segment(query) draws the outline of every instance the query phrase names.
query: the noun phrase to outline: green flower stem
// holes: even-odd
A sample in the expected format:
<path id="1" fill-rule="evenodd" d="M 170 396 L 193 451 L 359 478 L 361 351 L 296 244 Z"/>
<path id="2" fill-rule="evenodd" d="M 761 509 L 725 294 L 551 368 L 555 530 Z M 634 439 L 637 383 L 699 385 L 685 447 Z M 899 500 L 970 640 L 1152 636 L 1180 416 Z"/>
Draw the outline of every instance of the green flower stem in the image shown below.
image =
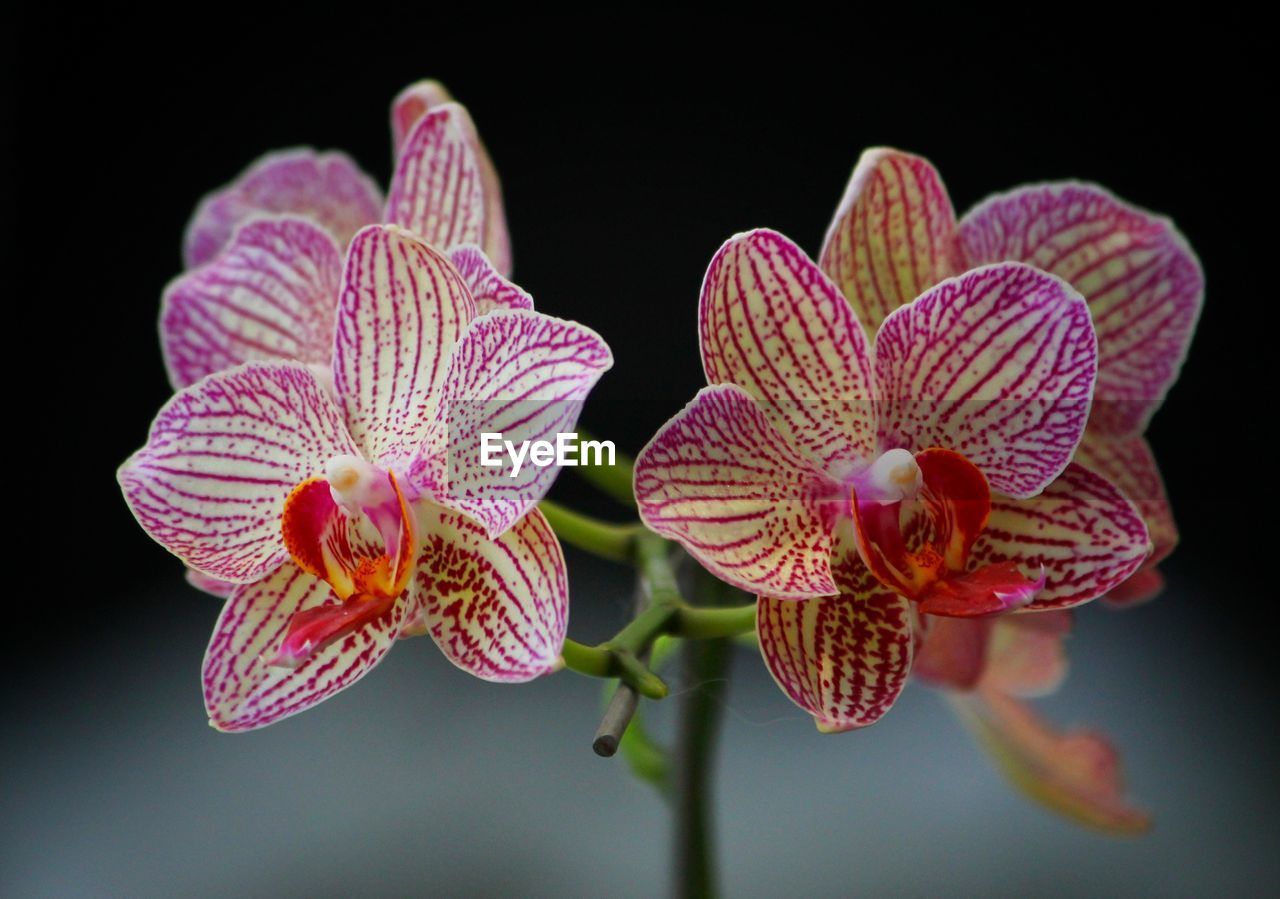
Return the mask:
<path id="1" fill-rule="evenodd" d="M 632 559 L 636 538 L 645 531 L 639 523 L 622 525 L 599 521 L 548 500 L 539 502 L 539 507 L 559 538 L 569 544 L 597 556 L 614 561 L 628 562 Z"/>
<path id="2" fill-rule="evenodd" d="M 611 641 L 596 647 L 589 646 L 567 639 L 562 650 L 562 658 L 566 667 L 584 675 L 602 678 L 618 678 L 635 689 L 640 695 L 653 699 L 665 698 L 669 691 L 665 683 L 642 662 L 633 651 L 616 645 Z"/>
<path id="3" fill-rule="evenodd" d="M 684 606 L 679 609 L 670 629 L 671 634 L 689 639 L 714 639 L 754 634 L 756 617 L 756 603 L 724 608 Z"/>
<path id="4" fill-rule="evenodd" d="M 633 487 L 634 461 L 623 453 L 616 453 L 614 465 L 590 466 L 581 466 L 577 470 L 583 479 L 611 497 L 629 508 L 635 508 L 636 504 Z M 580 428 L 577 431 L 580 441 L 595 440 L 589 433 Z"/>

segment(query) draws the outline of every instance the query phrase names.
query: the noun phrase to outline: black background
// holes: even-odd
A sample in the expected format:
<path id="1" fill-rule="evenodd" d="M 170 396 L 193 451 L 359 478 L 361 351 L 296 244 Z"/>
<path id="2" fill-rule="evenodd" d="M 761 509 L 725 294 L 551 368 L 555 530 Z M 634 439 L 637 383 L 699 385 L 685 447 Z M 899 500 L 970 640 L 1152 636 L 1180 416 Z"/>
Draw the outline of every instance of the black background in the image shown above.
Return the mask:
<path id="1" fill-rule="evenodd" d="M 1124 198 L 1172 217 L 1201 258 L 1209 288 L 1190 360 L 1150 431 L 1182 531 L 1182 544 L 1166 567 L 1173 585 L 1195 584 L 1145 611 L 1166 635 L 1197 627 L 1214 665 L 1240 665 L 1240 680 L 1272 682 L 1273 467 L 1275 239 L 1262 211 L 1274 201 L 1275 145 L 1263 126 L 1275 113 L 1261 80 L 1275 68 L 1257 28 L 1246 21 L 1188 22 L 1179 33 L 1093 16 L 998 24 L 979 16 L 954 21 L 814 19 L 798 5 L 785 13 L 795 33 L 771 17 L 638 19 L 620 15 L 498 24 L 498 14 L 451 20 L 434 12 L 374 23 L 353 9 L 347 17 L 220 19 L 160 35 L 157 20 L 106 15 L 15 23 L 6 31 L 7 279 L 11 400 L 9 524 L 35 540 L 11 559 L 10 609 L 37 626 L 7 630 L 15 644 L 6 707 L 30 710 L 95 647 L 144 621 L 161 641 L 166 631 L 155 584 L 163 578 L 166 606 L 213 621 L 196 596 L 178 587 L 177 564 L 134 526 L 115 486 L 114 469 L 145 437 L 150 417 L 169 394 L 155 337 L 159 293 L 180 268 L 181 232 L 197 200 L 269 149 L 300 145 L 344 149 L 384 185 L 391 167 L 388 103 L 401 86 L 422 77 L 439 77 L 470 110 L 501 174 L 515 253 L 515 277 L 548 313 L 588 323 L 610 341 L 617 363 L 591 396 L 582 423 L 632 453 L 703 384 L 695 341 L 695 305 L 704 267 L 724 238 L 753 226 L 773 226 L 815 254 L 858 154 L 866 145 L 889 144 L 925 155 L 940 168 L 958 211 L 1019 182 L 1075 177 L 1102 183 Z M 555 494 L 610 512 L 565 477 Z M 1185 666 L 1200 664 L 1197 641 L 1180 641 Z M 1271 700 L 1237 714 L 1270 717 Z M 110 697 L 109 677 L 89 697 Z M 194 682 L 182 701 L 199 704 Z"/>

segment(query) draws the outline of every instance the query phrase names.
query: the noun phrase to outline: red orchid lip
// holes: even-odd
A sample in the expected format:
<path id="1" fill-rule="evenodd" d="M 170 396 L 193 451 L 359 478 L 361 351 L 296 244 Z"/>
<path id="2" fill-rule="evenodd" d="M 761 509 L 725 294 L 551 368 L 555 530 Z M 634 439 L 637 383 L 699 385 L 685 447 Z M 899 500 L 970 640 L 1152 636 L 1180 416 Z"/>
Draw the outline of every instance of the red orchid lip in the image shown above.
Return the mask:
<path id="1" fill-rule="evenodd" d="M 877 581 L 916 602 L 922 613 L 951 617 L 973 617 L 995 614 L 1026 605 L 1046 583 L 1043 570 L 1035 580 L 1025 577 L 1013 562 L 1000 562 L 966 571 L 971 549 L 986 525 L 991 513 L 991 492 L 983 472 L 959 452 L 935 447 L 912 455 L 901 449 L 886 453 L 853 483 L 850 499 L 858 551 Z M 923 517 L 913 521 L 911 540 L 903 533 L 904 503 L 918 504 Z"/>

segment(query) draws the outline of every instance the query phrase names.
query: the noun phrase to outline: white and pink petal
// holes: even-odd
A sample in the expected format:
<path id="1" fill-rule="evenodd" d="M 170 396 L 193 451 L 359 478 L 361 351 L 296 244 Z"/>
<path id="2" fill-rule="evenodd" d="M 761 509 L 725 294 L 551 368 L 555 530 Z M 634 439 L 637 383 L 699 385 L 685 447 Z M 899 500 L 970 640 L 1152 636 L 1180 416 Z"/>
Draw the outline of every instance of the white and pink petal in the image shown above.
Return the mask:
<path id="1" fill-rule="evenodd" d="M 831 595 L 837 591 L 831 568 L 834 523 L 848 500 L 840 486 L 820 472 L 780 434 L 750 395 L 733 384 L 705 388 L 660 430 L 639 455 L 636 462 L 635 491 L 641 518 L 651 530 L 678 542 L 719 579 L 750 592 L 789 599 Z"/>
<path id="2" fill-rule="evenodd" d="M 535 508 L 498 539 L 491 539 L 479 524 L 461 515 L 423 502 L 419 508 L 419 532 L 424 546 L 411 588 L 426 631 L 454 665 L 484 680 L 500 682 L 524 682 L 556 669 L 567 632 L 568 588 L 565 564 L 560 544 L 541 512 Z"/>
<path id="3" fill-rule="evenodd" d="M 309 148 L 271 152 L 257 161 L 232 183 L 206 196 L 200 203 L 187 228 L 184 240 L 184 257 L 188 268 L 202 265 L 218 254 L 242 225 L 260 215 L 292 215 L 304 217 L 327 231 L 341 248 L 361 226 L 380 220 L 383 205 L 381 193 L 376 184 L 346 155 L 338 152 L 319 153 Z"/>
<path id="4" fill-rule="evenodd" d="M 462 278 L 444 254 L 395 225 L 378 225 L 362 229 L 351 242 L 345 266 L 335 336 L 333 367 L 335 388 L 353 436 L 371 461 L 407 464 L 423 440 L 433 420 L 438 389 L 458 337 L 476 315 L 473 300 Z"/>
<path id="5" fill-rule="evenodd" d="M 874 453 L 876 425 L 874 405 L 875 390 L 869 344 L 861 326 L 833 283 L 792 241 L 777 232 L 761 229 L 731 237 L 714 256 L 703 283 L 699 311 L 700 344 L 705 373 L 710 384 L 736 384 L 750 394 L 786 439 L 817 462 L 823 470 L 843 473 Z"/>
<path id="6" fill-rule="evenodd" d="M 299 482 L 323 471 L 328 458 L 356 451 L 337 407 L 310 370 L 295 363 L 248 363 L 230 371 L 215 374 L 177 393 L 157 414 L 146 445 L 123 464 L 118 475 L 128 505 L 147 533 L 192 567 L 213 578 L 240 583 L 253 581 L 288 558 L 280 532 L 280 517 L 286 497 Z"/>
<path id="7" fill-rule="evenodd" d="M 478 314 L 482 315 L 497 309 L 534 309 L 533 298 L 525 291 L 501 275 L 481 249 L 473 245 L 463 245 L 451 249 L 448 254 L 451 261 L 462 276 L 472 294 Z"/>
<path id="8" fill-rule="evenodd" d="M 1098 337 L 1098 381 L 1091 426 L 1111 436 L 1134 436 L 1144 429 L 1178 374 L 1190 344 L 1202 305 L 1204 282 L 1201 266 L 1186 241 L 1169 220 L 1126 203 L 1096 185 L 1068 182 L 1026 186 L 988 199 L 965 215 L 958 231 L 970 265 L 1009 260 L 1022 261 L 1066 279 L 1088 300 Z"/>
<path id="9" fill-rule="evenodd" d="M 274 723 L 312 707 L 356 682 L 382 660 L 394 643 L 411 603 L 404 594 L 383 614 L 310 655 L 294 667 L 272 664 L 288 631 L 289 625 L 297 613 L 339 603 L 328 584 L 288 562 L 259 582 L 240 586 L 225 606 L 217 622 L 203 665 L 204 698 L 211 725 L 219 730 L 233 732 L 253 730 Z"/>
<path id="10" fill-rule="evenodd" d="M 1098 598 L 1129 578 L 1142 564 L 1152 550 L 1147 530 L 1138 510 L 1113 484 L 1074 462 L 1041 494 L 1028 500 L 994 496 L 988 525 L 973 547 L 970 565 L 1013 562 L 1026 574 L 1044 569 L 1046 584 L 1024 610 L 1028 612 L 1068 608 Z"/>
<path id="11" fill-rule="evenodd" d="M 1015 262 L 977 268 L 940 284 L 886 318 L 875 340 L 875 372 L 882 400 L 879 421 L 881 450 L 897 447 L 918 450 L 936 446 L 959 452 L 981 469 L 993 490 L 1012 496 L 1033 496 L 1051 482 L 1070 461 L 1085 429 L 1097 368 L 1097 345 L 1084 299 L 1063 280 Z"/>
<path id="12" fill-rule="evenodd" d="M 905 598 L 882 587 L 867 573 L 859 589 L 799 602 L 760 596 L 757 608 L 757 631 L 762 657 L 775 682 L 794 703 L 813 716 L 820 731 L 838 732 L 873 724 L 889 710 L 903 689 L 911 669 L 913 640 L 910 604 Z"/>
<path id="13" fill-rule="evenodd" d="M 956 234 L 956 216 L 939 174 L 926 159 L 893 149 L 875 148 L 862 153 L 826 236 L 819 258 L 822 268 L 844 294 L 869 334 L 875 331 L 890 312 L 910 301 L 943 279 L 962 271 Z"/>
<path id="14" fill-rule="evenodd" d="M 532 458 L 541 443 L 559 451 L 562 435 L 572 435 L 586 396 L 613 361 L 608 345 L 590 328 L 528 310 L 501 310 L 474 320 L 455 345 L 441 387 L 433 431 L 410 470 L 414 483 L 438 503 L 476 519 L 494 538 L 508 529 L 544 495 L 559 471 L 558 464 Z M 506 449 L 490 452 L 497 441 L 528 450 L 518 470 L 508 461 Z M 578 448 L 564 441 L 567 452 Z"/>
<path id="15" fill-rule="evenodd" d="M 1156 565 L 1170 554 L 1177 544 L 1179 537 L 1170 502 L 1150 444 L 1142 436 L 1120 439 L 1098 436 L 1091 427 L 1086 433 L 1076 453 L 1075 461 L 1103 477 L 1115 486 L 1138 508 L 1146 524 L 1154 549 L 1146 564 L 1147 568 Z"/>
<path id="16" fill-rule="evenodd" d="M 332 352 L 334 320 L 342 265 L 340 253 L 329 233 L 303 219 L 288 216 L 255 220 L 241 227 L 227 246 L 208 263 L 177 278 L 164 290 L 160 326 L 162 350 L 170 381 L 176 389 L 184 387 L 207 375 L 248 361 L 280 359 L 327 365 Z"/>

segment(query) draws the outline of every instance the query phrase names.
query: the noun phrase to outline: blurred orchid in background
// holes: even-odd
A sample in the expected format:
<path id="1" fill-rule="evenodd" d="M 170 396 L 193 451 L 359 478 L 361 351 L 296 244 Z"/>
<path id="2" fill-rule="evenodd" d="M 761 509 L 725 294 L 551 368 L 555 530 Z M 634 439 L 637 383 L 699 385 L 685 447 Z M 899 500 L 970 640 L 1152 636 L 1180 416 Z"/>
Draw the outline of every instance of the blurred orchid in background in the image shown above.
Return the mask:
<path id="1" fill-rule="evenodd" d="M 582 399 L 612 362 L 608 348 L 593 331 L 525 309 L 503 309 L 481 317 L 465 280 L 447 257 L 398 226 L 364 227 L 352 238 L 341 277 L 335 323 L 307 334 L 332 333 L 331 351 L 303 362 L 253 361 L 211 373 L 179 391 L 157 416 L 147 444 L 120 469 L 120 483 L 135 517 L 151 536 L 205 577 L 236 584 L 219 620 L 204 665 L 205 698 L 212 725 L 225 730 L 256 729 L 308 708 L 358 680 L 383 657 L 398 637 L 428 632 L 454 664 L 486 680 L 523 682 L 557 666 L 567 620 L 567 585 L 560 545 L 535 505 L 556 471 L 540 467 L 496 496 L 465 464 L 479 452 L 480 431 L 495 430 L 535 438 L 572 426 Z M 325 235 L 294 219 L 248 225 L 249 235 L 299 235 L 323 272 L 333 265 Z"/>
<path id="2" fill-rule="evenodd" d="M 1147 530 L 1132 504 L 1108 481 L 1070 461 L 1088 418 L 1096 368 L 1096 342 L 1084 299 L 1062 280 L 1020 263 L 988 265 L 941 283 L 883 319 L 873 344 L 835 284 L 796 246 L 777 232 L 758 230 L 733 238 L 715 255 L 704 282 L 699 310 L 700 342 L 709 386 L 659 432 L 637 458 L 635 487 L 642 520 L 654 531 L 676 541 L 720 579 L 759 595 L 758 632 L 763 658 L 784 692 L 827 730 L 846 730 L 878 721 L 905 686 L 915 646 L 937 616 L 972 618 L 1010 609 L 1059 610 L 1095 599 L 1132 575 L 1149 552 Z"/>

